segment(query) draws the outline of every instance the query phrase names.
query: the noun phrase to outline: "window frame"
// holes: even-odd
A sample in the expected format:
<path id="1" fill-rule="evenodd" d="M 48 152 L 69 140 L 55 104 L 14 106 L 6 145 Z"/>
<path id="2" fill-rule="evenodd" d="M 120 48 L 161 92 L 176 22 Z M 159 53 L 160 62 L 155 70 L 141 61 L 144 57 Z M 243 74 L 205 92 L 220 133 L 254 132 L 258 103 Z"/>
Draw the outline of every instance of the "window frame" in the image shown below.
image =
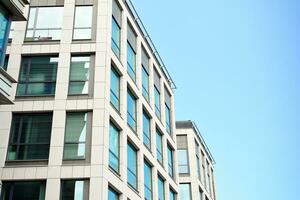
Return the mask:
<path id="1" fill-rule="evenodd" d="M 127 123 L 128 125 L 131 129 L 132 130 L 136 133 L 137 129 L 137 99 L 133 92 L 128 88 L 127 91 Z M 134 104 L 134 116 L 132 116 L 128 109 L 128 105 L 129 101 L 128 102 L 128 97 L 129 97 L 133 100 Z M 131 126 L 128 120 L 128 117 L 130 117 L 131 121 L 132 119 L 134 123 L 134 127 Z"/>
<path id="2" fill-rule="evenodd" d="M 94 5 L 75 5 L 74 12 L 73 22 L 72 39 L 74 41 L 83 41 L 92 40 L 93 38 L 93 31 L 94 15 Z M 75 27 L 76 23 L 76 16 L 77 10 L 75 10 L 79 7 L 91 7 L 92 13 L 90 21 L 91 19 L 91 27 Z M 75 34 L 75 31 L 78 30 L 82 30 L 82 29 L 84 30 L 89 29 L 90 31 L 90 38 L 74 38 Z"/>
<path id="3" fill-rule="evenodd" d="M 143 124 L 142 128 L 143 126 L 143 142 L 144 146 L 150 150 L 151 152 L 151 118 L 147 111 L 144 108 L 143 111 L 143 118 L 142 123 L 143 121 L 142 126 Z M 146 118 L 147 121 L 148 119 L 148 134 L 145 133 L 144 128 L 145 130 L 144 123 L 145 118 Z M 145 142 L 145 138 L 147 140 L 148 144 L 148 146 Z"/>
<path id="4" fill-rule="evenodd" d="M 128 140 L 127 145 L 127 183 L 130 187 L 131 188 L 135 190 L 136 191 L 138 191 L 138 160 L 137 155 L 138 157 L 138 150 L 133 146 L 135 145 L 131 144 Z M 128 161 L 129 157 L 128 159 L 129 155 L 128 157 L 129 151 L 129 146 L 130 148 L 135 154 L 136 158 L 135 160 L 135 164 L 136 174 L 130 169 L 128 164 L 129 162 L 128 163 L 129 159 Z M 128 177 L 128 175 L 129 173 L 135 177 L 135 184 L 136 184 L 135 186 L 130 183 Z"/>
<path id="5" fill-rule="evenodd" d="M 145 190 L 146 192 L 145 188 L 149 191 L 151 196 L 150 199 L 146 199 L 146 196 L 145 199 L 146 200 L 152 200 L 153 198 L 153 184 L 152 175 L 153 175 L 152 171 L 152 167 L 149 163 L 148 161 L 144 160 L 144 197 L 146 193 Z M 150 173 L 150 178 L 149 176 L 150 182 L 150 189 L 149 186 L 146 185 L 145 180 L 146 173 L 145 172 L 145 166 L 149 169 Z"/>
<path id="6" fill-rule="evenodd" d="M 165 181 L 159 174 L 157 177 L 157 185 L 158 189 L 157 194 L 158 195 L 157 199 L 160 200 L 165 200 Z M 162 197 L 161 199 L 159 195 L 160 193 L 160 188 L 162 188 Z M 161 186 L 163 187 L 160 187 L 160 183 L 161 181 Z"/>
<path id="7" fill-rule="evenodd" d="M 60 184 L 61 184 L 60 191 L 60 196 L 59 198 L 60 200 L 64 200 L 62 194 L 63 196 L 64 187 L 64 183 L 67 182 L 76 181 L 74 182 L 79 181 L 83 181 L 83 195 L 82 200 L 88 200 L 89 198 L 89 179 L 86 179 L 82 178 L 84 179 L 78 178 L 80 179 L 75 179 L 71 178 L 73 179 L 61 179 Z M 75 187 L 74 190 L 75 192 Z M 75 197 L 74 199 L 76 199 Z"/>
<path id="8" fill-rule="evenodd" d="M 167 147 L 168 167 L 168 175 L 173 178 L 174 178 L 174 151 L 172 147 L 168 144 Z M 170 158 L 169 156 L 170 154 Z"/>
<path id="9" fill-rule="evenodd" d="M 120 99 L 121 101 L 120 96 L 121 96 L 120 92 L 121 80 L 121 76 L 117 71 L 113 65 L 112 63 L 110 73 L 111 73 L 110 76 L 110 103 L 113 107 L 114 108 L 119 112 L 120 112 Z M 114 74 L 118 79 L 118 94 L 116 95 L 114 91 L 113 92 L 111 85 L 112 87 L 112 74 Z M 111 95 L 112 96 L 117 100 L 118 104 L 117 108 L 112 101 Z"/>
<path id="10" fill-rule="evenodd" d="M 121 28 L 117 22 L 117 21 L 113 15 L 112 18 L 112 30 L 111 41 L 112 45 L 111 43 L 111 48 L 113 52 L 117 57 L 118 58 L 120 59 L 121 51 Z M 114 27 L 117 27 L 118 28 L 118 32 L 117 36 L 118 34 L 119 43 L 117 43 L 114 39 L 113 35 Z M 117 48 L 117 52 L 116 53 L 113 47 L 116 47 Z"/>
<path id="11" fill-rule="evenodd" d="M 156 158 L 159 163 L 163 166 L 163 158 L 164 160 L 163 152 L 164 148 L 163 150 L 163 135 L 159 129 L 157 127 L 156 129 Z M 160 143 L 161 149 L 159 149 L 157 144 L 158 140 L 159 139 L 160 139 Z M 158 155 L 162 156 L 161 157 L 161 160 L 160 160 Z"/>
<path id="12" fill-rule="evenodd" d="M 118 146 L 118 155 L 115 155 L 115 153 L 111 151 L 110 146 L 110 144 L 108 149 L 109 153 L 109 163 L 108 161 L 109 168 L 118 174 L 120 173 L 120 139 L 121 135 L 120 137 L 121 132 L 119 128 L 112 122 L 110 122 L 109 133 L 109 144 L 110 142 L 110 133 L 111 135 L 110 129 L 113 128 L 114 128 L 115 132 L 116 130 L 118 134 L 118 142 L 117 140 Z M 117 159 L 118 163 L 118 167 L 117 171 L 112 165 L 111 167 L 110 160 L 110 156 L 112 156 Z"/>

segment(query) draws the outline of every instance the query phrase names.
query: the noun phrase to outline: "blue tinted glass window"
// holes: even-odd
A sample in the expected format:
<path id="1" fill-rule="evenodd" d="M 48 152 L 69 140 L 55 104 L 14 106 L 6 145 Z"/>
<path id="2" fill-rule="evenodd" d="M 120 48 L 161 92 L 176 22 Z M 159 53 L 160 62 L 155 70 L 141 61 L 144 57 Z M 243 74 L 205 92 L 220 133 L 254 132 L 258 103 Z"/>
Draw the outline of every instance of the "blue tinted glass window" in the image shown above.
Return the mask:
<path id="1" fill-rule="evenodd" d="M 111 37 L 112 43 L 112 47 L 111 45 L 112 50 L 119 59 L 120 55 L 120 28 L 119 26 L 113 16 L 112 19 L 112 39 Z"/>
<path id="2" fill-rule="evenodd" d="M 147 72 L 144 68 L 143 66 L 142 69 L 142 93 L 144 98 L 148 101 L 149 101 L 149 76 Z"/>
<path id="3" fill-rule="evenodd" d="M 180 199 L 183 200 L 191 200 L 190 188 L 190 184 L 179 184 L 179 189 Z"/>
<path id="4" fill-rule="evenodd" d="M 175 192 L 170 189 L 169 196 L 169 200 L 176 200 L 175 197 L 176 197 Z"/>
<path id="5" fill-rule="evenodd" d="M 168 146 L 167 154 L 168 156 L 168 173 L 172 178 L 173 176 L 173 154 L 172 149 Z"/>
<path id="6" fill-rule="evenodd" d="M 143 142 L 145 145 L 146 146 L 150 149 L 151 148 L 150 131 L 150 120 L 149 116 L 145 113 L 143 113 Z"/>
<path id="7" fill-rule="evenodd" d="M 7 41 L 9 31 L 10 21 L 6 11 L 0 5 L 0 66 L 2 66 L 3 60 L 5 56 L 5 52 Z"/>
<path id="8" fill-rule="evenodd" d="M 130 127 L 135 131 L 136 129 L 136 100 L 132 93 L 129 91 L 128 90 L 127 99 L 127 122 Z"/>
<path id="9" fill-rule="evenodd" d="M 135 149 L 132 145 L 128 143 L 127 148 L 127 180 L 129 185 L 136 189 L 137 189 L 137 153 Z"/>
<path id="10" fill-rule="evenodd" d="M 161 116 L 160 105 L 160 93 L 156 87 L 153 88 L 155 88 L 154 91 L 155 109 L 155 113 L 158 118 L 162 117 Z"/>
<path id="11" fill-rule="evenodd" d="M 136 55 L 133 49 L 129 43 L 127 43 L 127 71 L 132 80 L 135 81 L 136 77 Z"/>
<path id="12" fill-rule="evenodd" d="M 157 131 L 156 136 L 156 144 L 157 160 L 162 164 L 163 162 L 163 156 L 162 151 L 163 153 L 162 148 L 162 136 L 161 134 L 157 129 L 156 133 Z"/>
<path id="13" fill-rule="evenodd" d="M 185 149 L 178 149 L 177 151 L 178 165 L 178 169 L 179 173 L 189 173 L 188 159 L 187 155 L 188 157 L 187 150 Z"/>
<path id="14" fill-rule="evenodd" d="M 112 189 L 109 187 L 108 192 L 108 200 L 118 200 L 119 198 L 117 192 L 116 192 Z"/>
<path id="15" fill-rule="evenodd" d="M 144 162 L 144 192 L 145 200 L 151 200 L 152 198 L 152 177 L 151 166 L 146 162 Z"/>
<path id="16" fill-rule="evenodd" d="M 109 165 L 111 168 L 117 172 L 119 172 L 119 132 L 117 128 L 111 123 L 110 125 L 109 132 Z"/>
<path id="17" fill-rule="evenodd" d="M 110 101 L 113 106 L 118 110 L 119 110 L 120 106 L 120 77 L 116 71 L 112 68 L 111 70 L 110 89 Z"/>
<path id="18" fill-rule="evenodd" d="M 166 129 L 169 134 L 171 133 L 171 116 L 170 109 L 166 104 L 165 106 L 165 121 Z"/>
<path id="19" fill-rule="evenodd" d="M 165 199 L 164 196 L 164 182 L 161 177 L 158 177 L 158 200 L 164 200 Z"/>

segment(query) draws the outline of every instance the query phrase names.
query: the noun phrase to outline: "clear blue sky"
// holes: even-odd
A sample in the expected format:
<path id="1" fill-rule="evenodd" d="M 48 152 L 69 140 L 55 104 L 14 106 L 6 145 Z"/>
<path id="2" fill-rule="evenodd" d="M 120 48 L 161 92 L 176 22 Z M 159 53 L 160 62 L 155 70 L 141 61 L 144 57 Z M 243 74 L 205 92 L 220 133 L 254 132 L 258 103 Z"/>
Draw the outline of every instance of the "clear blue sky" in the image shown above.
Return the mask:
<path id="1" fill-rule="evenodd" d="M 197 123 L 217 162 L 216 169 L 217 194 L 218 200 L 280 200 L 285 199 L 298 200 L 300 188 L 300 57 L 300 0 L 186 0 L 182 1 L 166 0 L 133 0 L 136 7 L 142 19 L 154 41 L 178 87 L 175 91 L 176 119 L 192 119 Z"/>

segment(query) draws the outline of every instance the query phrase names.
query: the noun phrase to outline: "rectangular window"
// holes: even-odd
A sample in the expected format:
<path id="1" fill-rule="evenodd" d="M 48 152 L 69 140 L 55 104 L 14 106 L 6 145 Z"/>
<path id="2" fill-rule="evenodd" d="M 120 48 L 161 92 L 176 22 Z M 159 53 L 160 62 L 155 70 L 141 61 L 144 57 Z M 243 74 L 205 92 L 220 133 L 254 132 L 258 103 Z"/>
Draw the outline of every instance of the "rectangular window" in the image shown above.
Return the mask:
<path id="1" fill-rule="evenodd" d="M 128 184 L 136 190 L 137 190 L 137 151 L 129 142 L 127 145 L 127 178 Z"/>
<path id="2" fill-rule="evenodd" d="M 112 38 L 111 36 L 112 47 L 111 45 L 112 50 L 119 59 L 120 57 L 120 47 L 121 29 L 121 25 L 122 11 L 120 7 L 116 1 L 117 0 L 113 0 L 112 11 Z"/>
<path id="3" fill-rule="evenodd" d="M 165 126 L 168 133 L 171 134 L 171 96 L 165 87 Z"/>
<path id="4" fill-rule="evenodd" d="M 173 176 L 173 151 L 169 145 L 167 150 L 168 160 L 168 173 L 172 178 Z"/>
<path id="5" fill-rule="evenodd" d="M 176 194 L 170 187 L 169 194 L 169 200 L 176 200 Z"/>
<path id="6" fill-rule="evenodd" d="M 145 161 L 144 162 L 144 194 L 145 200 L 152 200 L 152 169 L 150 165 Z"/>
<path id="7" fill-rule="evenodd" d="M 146 51 L 143 46 L 142 49 L 142 94 L 145 99 L 149 102 L 149 57 L 146 52 Z"/>
<path id="8" fill-rule="evenodd" d="M 31 114 L 28 113 L 24 114 L 13 114 L 12 120 L 11 131 L 8 148 L 7 159 L 8 161 L 17 160 L 47 160 L 49 155 L 50 140 L 51 136 L 52 122 L 52 113 L 37 113 Z"/>
<path id="9" fill-rule="evenodd" d="M 190 184 L 189 184 L 183 183 L 185 184 L 179 184 L 179 188 L 180 200 L 191 200 L 191 197 Z"/>
<path id="10" fill-rule="evenodd" d="M 210 180 L 211 182 L 210 177 L 210 173 L 209 175 L 210 169 L 209 171 L 210 167 L 208 160 L 206 163 L 206 177 L 207 175 L 206 179 L 207 183 L 206 184 L 207 187 L 206 187 L 209 193 L 210 195 L 211 193 L 211 187 Z"/>
<path id="11" fill-rule="evenodd" d="M 178 162 L 178 169 L 179 173 L 183 174 L 188 173 L 189 173 L 188 157 L 188 153 L 187 149 L 179 149 L 177 150 Z"/>
<path id="12" fill-rule="evenodd" d="M 93 6 L 76 6 L 75 9 L 75 18 L 74 23 L 73 38 L 74 40 L 78 40 L 91 39 L 92 29 L 93 10 Z"/>
<path id="13" fill-rule="evenodd" d="M 136 131 L 136 99 L 130 90 L 128 90 L 127 97 L 127 122 L 130 127 L 135 131 Z"/>
<path id="14" fill-rule="evenodd" d="M 85 159 L 86 157 L 86 142 L 87 126 L 88 114 L 85 112 L 73 112 L 67 113 L 66 118 L 65 138 L 64 141 L 64 152 L 63 156 L 65 160 L 81 159 Z"/>
<path id="15" fill-rule="evenodd" d="M 46 181 L 16 181 L 14 182 L 3 182 L 1 194 L 1 200 L 44 200 L 45 198 Z"/>
<path id="16" fill-rule="evenodd" d="M 5 9 L 0 5 L 0 66 L 2 66 L 4 58 L 5 58 L 5 52 L 7 44 L 9 32 L 11 21 L 9 16 Z"/>
<path id="17" fill-rule="evenodd" d="M 197 168 L 197 172 L 198 178 L 201 182 L 201 172 L 200 169 L 201 171 L 200 160 L 197 154 L 196 156 Z"/>
<path id="18" fill-rule="evenodd" d="M 163 163 L 163 153 L 162 155 L 163 150 L 162 147 L 163 149 L 162 144 L 162 136 L 158 129 L 156 131 L 156 149 L 157 159 L 162 165 Z"/>
<path id="19" fill-rule="evenodd" d="M 113 67 L 111 69 L 110 86 L 110 102 L 113 106 L 113 107 L 119 111 L 120 109 L 120 77 L 119 75 Z"/>
<path id="20" fill-rule="evenodd" d="M 119 198 L 119 196 L 117 192 L 110 187 L 108 189 L 108 200 L 118 200 Z"/>
<path id="21" fill-rule="evenodd" d="M 6 55 L 4 60 L 3 69 L 6 70 L 7 70 L 9 58 L 9 55 Z"/>
<path id="22" fill-rule="evenodd" d="M 199 188 L 199 200 L 203 200 L 203 190 L 202 192 L 201 188 Z"/>
<path id="23" fill-rule="evenodd" d="M 54 95 L 55 93 L 56 79 L 57 73 L 58 57 L 47 56 L 23 57 L 22 59 L 20 72 L 17 90 L 17 96 L 37 96 Z"/>
<path id="24" fill-rule="evenodd" d="M 136 35 L 132 27 L 128 23 L 127 28 L 127 71 L 132 80 L 135 81 L 136 79 Z"/>
<path id="25" fill-rule="evenodd" d="M 120 135 L 119 131 L 114 124 L 110 123 L 109 134 L 109 167 L 114 170 L 114 171 L 119 172 L 119 155 Z"/>
<path id="26" fill-rule="evenodd" d="M 160 95 L 160 78 L 157 71 L 155 69 L 154 71 L 154 92 L 155 108 L 155 113 L 156 115 L 160 120 L 161 116 L 161 112 Z"/>
<path id="27" fill-rule="evenodd" d="M 62 180 L 61 183 L 61 192 L 60 196 L 61 196 L 60 200 L 87 200 L 88 198 L 88 190 L 89 184 L 88 180 Z"/>
<path id="28" fill-rule="evenodd" d="M 89 86 L 90 68 L 90 56 L 72 56 L 71 59 L 70 73 L 69 84 L 69 95 L 75 95 L 88 94 L 89 90 Z"/>
<path id="29" fill-rule="evenodd" d="M 159 175 L 158 178 L 158 200 L 164 200 L 165 198 L 164 194 L 165 192 L 164 185 L 164 181 Z"/>
<path id="30" fill-rule="evenodd" d="M 206 189 L 207 185 L 205 184 L 207 184 L 206 179 L 205 163 L 205 161 L 206 163 L 204 154 L 201 150 L 201 156 L 202 170 L 203 174 L 202 172 L 202 184 L 203 182 Z"/>
<path id="31" fill-rule="evenodd" d="M 143 141 L 144 145 L 150 149 L 151 149 L 151 137 L 150 130 L 151 132 L 150 125 L 150 118 L 144 111 L 143 114 Z"/>
<path id="32" fill-rule="evenodd" d="M 62 23 L 63 17 L 63 7 L 31 7 L 27 25 L 26 38 L 27 41 L 49 40 L 60 40 L 61 36 Z M 55 13 L 55 17 L 53 17 L 53 13 Z"/>

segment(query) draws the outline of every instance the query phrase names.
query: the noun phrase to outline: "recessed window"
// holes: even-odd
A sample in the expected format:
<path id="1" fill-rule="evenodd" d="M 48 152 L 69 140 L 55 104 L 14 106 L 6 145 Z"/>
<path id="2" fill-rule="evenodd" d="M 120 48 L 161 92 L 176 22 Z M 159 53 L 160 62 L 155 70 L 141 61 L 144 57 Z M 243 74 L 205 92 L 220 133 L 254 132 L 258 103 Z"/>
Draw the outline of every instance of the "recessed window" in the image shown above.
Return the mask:
<path id="1" fill-rule="evenodd" d="M 14 182 L 3 182 L 1 194 L 1 200 L 43 200 L 45 199 L 46 181 L 16 181 Z"/>
<path id="2" fill-rule="evenodd" d="M 61 36 L 62 23 L 63 17 L 63 7 L 31 7 L 27 25 L 26 38 L 27 41 L 50 40 L 60 40 Z M 55 17 L 53 17 L 54 12 L 55 13 Z"/>
<path id="3" fill-rule="evenodd" d="M 1 5 L 0 10 L 0 20 L 1 24 L 0 39 L 0 66 L 2 66 L 3 60 L 5 56 L 5 51 L 7 43 L 7 39 L 9 32 L 9 26 L 11 22 L 11 21 L 8 14 L 3 8 Z"/>
<path id="4" fill-rule="evenodd" d="M 157 159 L 162 165 L 163 161 L 163 155 L 162 151 L 163 153 L 162 140 L 162 135 L 157 128 L 156 133 L 156 151 Z"/>
<path id="5" fill-rule="evenodd" d="M 190 184 L 189 184 L 183 183 L 185 184 L 179 184 L 179 188 L 180 200 L 191 200 L 191 197 Z"/>
<path id="6" fill-rule="evenodd" d="M 59 200 L 87 200 L 88 198 L 88 180 L 63 180 L 61 183 L 61 199 Z"/>
<path id="7" fill-rule="evenodd" d="M 119 75 L 114 68 L 111 68 L 110 86 L 110 102 L 113 106 L 113 107 L 119 111 L 120 109 L 120 77 Z"/>
<path id="8" fill-rule="evenodd" d="M 168 162 L 168 173 L 172 178 L 173 176 L 173 151 L 169 145 L 167 150 Z"/>
<path id="9" fill-rule="evenodd" d="M 109 134 L 109 167 L 114 170 L 114 171 L 119 172 L 119 143 L 120 145 L 119 138 L 120 137 L 119 134 L 120 134 L 119 131 L 114 124 L 110 123 Z"/>
<path id="10" fill-rule="evenodd" d="M 116 1 L 117 0 L 113 0 L 113 3 L 112 8 L 113 6 L 112 13 L 112 35 L 111 40 L 112 44 L 111 46 L 112 50 L 119 59 L 120 55 L 120 47 L 121 29 L 121 25 L 122 11 L 120 7 Z"/>
<path id="11" fill-rule="evenodd" d="M 142 94 L 145 99 L 149 102 L 149 57 L 144 48 L 143 46 L 142 49 Z"/>
<path id="12" fill-rule="evenodd" d="M 188 153 L 187 149 L 179 149 L 177 150 L 178 162 L 178 169 L 179 173 L 185 174 L 183 173 L 189 173 L 188 157 Z"/>
<path id="13" fill-rule="evenodd" d="M 7 160 L 10 161 L 21 160 L 47 160 L 49 156 L 49 151 L 51 134 L 52 124 L 52 113 L 39 113 L 31 114 L 28 113 L 24 114 L 13 114 L 12 121 L 10 138 L 8 147 Z"/>
<path id="14" fill-rule="evenodd" d="M 53 95 L 55 94 L 56 78 L 57 73 L 58 57 L 50 56 L 40 56 L 42 57 L 36 56 L 38 57 L 23 57 L 22 60 L 19 78 L 17 90 L 17 96 L 42 96 Z"/>
<path id="15" fill-rule="evenodd" d="M 131 79 L 134 81 L 136 80 L 136 35 L 132 27 L 128 23 L 127 30 L 127 71 Z"/>
<path id="16" fill-rule="evenodd" d="M 144 162 L 144 194 L 145 200 L 152 200 L 152 169 L 150 165 L 145 161 Z"/>
<path id="17" fill-rule="evenodd" d="M 117 192 L 110 187 L 108 189 L 108 200 L 118 200 L 119 198 L 119 196 Z"/>
<path id="18" fill-rule="evenodd" d="M 88 114 L 85 112 L 76 112 L 72 113 L 67 113 L 66 118 L 65 143 L 64 141 L 64 159 L 68 160 L 73 159 L 85 159 L 86 155 L 86 144 L 87 124 Z"/>
<path id="19" fill-rule="evenodd" d="M 171 96 L 165 87 L 165 126 L 167 131 L 171 136 Z"/>
<path id="20" fill-rule="evenodd" d="M 69 86 L 69 95 L 75 95 L 88 94 L 89 90 L 90 69 L 90 56 L 72 56 L 71 59 L 70 71 Z"/>
<path id="21" fill-rule="evenodd" d="M 169 194 L 169 200 L 176 200 L 176 194 L 170 187 Z"/>
<path id="22" fill-rule="evenodd" d="M 127 178 L 128 184 L 136 190 L 137 190 L 137 151 L 129 142 L 127 145 Z"/>
<path id="23" fill-rule="evenodd" d="M 137 118 L 136 113 L 136 99 L 130 90 L 128 90 L 127 97 L 127 123 L 135 132 L 136 130 L 136 116 Z"/>
<path id="24" fill-rule="evenodd" d="M 164 194 L 165 192 L 164 185 L 164 181 L 159 175 L 158 177 L 158 200 L 164 200 L 165 198 L 165 194 Z"/>
<path id="25" fill-rule="evenodd" d="M 150 131 L 151 133 L 150 124 L 150 118 L 144 111 L 143 114 L 143 141 L 144 145 L 150 149 L 151 149 L 151 136 Z"/>
<path id="26" fill-rule="evenodd" d="M 154 71 L 154 93 L 155 113 L 156 115 L 160 120 L 161 116 L 161 111 L 160 94 L 160 76 L 159 76 L 157 71 L 155 69 Z"/>
<path id="27" fill-rule="evenodd" d="M 93 8 L 93 6 L 76 6 L 75 11 L 75 17 L 74 26 L 73 39 L 76 40 L 91 39 L 92 29 Z"/>

